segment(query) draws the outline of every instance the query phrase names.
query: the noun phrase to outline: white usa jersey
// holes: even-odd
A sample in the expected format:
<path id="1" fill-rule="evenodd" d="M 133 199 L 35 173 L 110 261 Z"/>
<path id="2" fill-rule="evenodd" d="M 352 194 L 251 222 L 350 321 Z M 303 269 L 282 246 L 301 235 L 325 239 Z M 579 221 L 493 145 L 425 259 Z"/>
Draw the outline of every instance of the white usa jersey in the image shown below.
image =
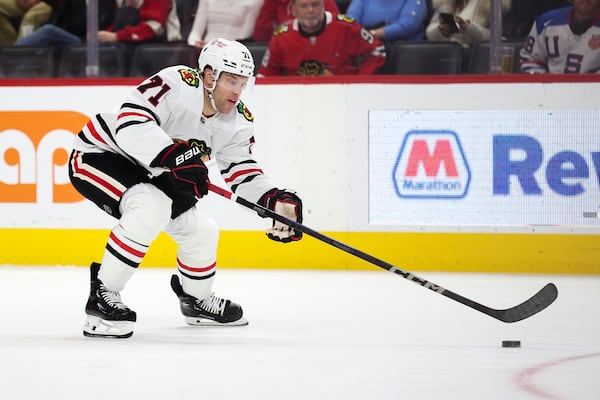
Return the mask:
<path id="1" fill-rule="evenodd" d="M 567 7 L 548 12 L 538 17 L 534 23 L 524 47 L 521 51 L 521 72 L 528 73 L 600 73 L 600 15 L 596 18 L 590 27 L 580 35 L 574 34 L 570 26 L 573 11 L 573 7 Z"/>
<path id="2" fill-rule="evenodd" d="M 204 100 L 203 83 L 197 71 L 187 66 L 179 65 L 166 68 L 141 83 L 126 97 L 118 113 L 100 113 L 90 120 L 75 139 L 74 148 L 84 152 L 102 152 L 107 151 L 117 153 L 146 168 L 153 175 L 163 173 L 165 169 L 148 167 L 152 160 L 166 147 L 178 140 L 198 139 L 202 144 L 203 161 L 215 160 L 220 173 L 228 185 L 236 194 L 255 202 L 267 191 L 277 186 L 264 174 L 261 167 L 251 154 L 254 141 L 253 117 L 243 102 L 239 102 L 231 113 L 223 114 L 219 112 L 208 118 L 202 115 Z"/>

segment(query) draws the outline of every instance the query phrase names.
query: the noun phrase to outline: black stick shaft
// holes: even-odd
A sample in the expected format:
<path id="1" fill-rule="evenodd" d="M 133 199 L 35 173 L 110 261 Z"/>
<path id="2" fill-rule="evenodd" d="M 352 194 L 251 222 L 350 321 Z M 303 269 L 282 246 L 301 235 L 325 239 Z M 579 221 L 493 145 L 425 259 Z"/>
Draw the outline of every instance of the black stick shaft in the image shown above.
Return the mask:
<path id="1" fill-rule="evenodd" d="M 529 317 L 541 311 L 550 305 L 556 299 L 558 294 L 556 286 L 550 283 L 529 299 L 522 303 L 512 308 L 501 310 L 491 308 L 460 295 L 410 272 L 406 271 L 360 250 L 352 247 L 288 218 L 257 204 L 251 202 L 213 184 L 209 184 L 209 189 L 215 193 L 232 200 L 241 205 L 254 211 L 263 218 L 271 218 L 300 231 L 330 245 L 370 263 L 401 276 L 428 289 L 501 321 L 509 323 L 518 321 Z"/>

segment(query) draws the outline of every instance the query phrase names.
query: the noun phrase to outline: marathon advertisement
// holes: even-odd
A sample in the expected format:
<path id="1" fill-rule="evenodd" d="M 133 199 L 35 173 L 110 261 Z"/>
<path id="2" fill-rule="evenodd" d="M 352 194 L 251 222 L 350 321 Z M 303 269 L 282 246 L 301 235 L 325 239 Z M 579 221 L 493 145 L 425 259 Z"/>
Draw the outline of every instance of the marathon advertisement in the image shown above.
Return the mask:
<path id="1" fill-rule="evenodd" d="M 463 110 L 369 111 L 369 223 L 376 225 L 444 226 L 567 227 L 600 227 L 600 114 L 595 110 L 573 109 L 551 110 L 505 110 L 475 111 Z"/>

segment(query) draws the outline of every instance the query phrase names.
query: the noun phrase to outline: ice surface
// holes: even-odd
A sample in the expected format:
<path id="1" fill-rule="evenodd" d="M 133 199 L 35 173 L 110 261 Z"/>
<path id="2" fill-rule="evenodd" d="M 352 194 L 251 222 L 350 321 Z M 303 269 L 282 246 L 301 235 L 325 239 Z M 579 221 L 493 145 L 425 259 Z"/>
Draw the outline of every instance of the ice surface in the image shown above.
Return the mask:
<path id="1" fill-rule="evenodd" d="M 81 334 L 90 275 L 86 267 L 34 267 L 1 266 L 0 271 L 0 394 L 3 399 L 115 400 L 120 399 L 262 399 L 371 399 L 440 399 L 481 400 L 562 399 L 600 399 L 600 276 L 563 276 L 418 273 L 422 277 L 490 307 L 507 308 L 527 299 L 549 281 L 557 283 L 559 299 L 542 313 L 515 324 L 505 324 L 385 271 L 306 271 L 219 269 L 214 287 L 216 294 L 240 302 L 250 323 L 249 327 L 209 328 L 187 327 L 179 313 L 178 301 L 168 285 L 174 269 L 140 268 L 122 293 L 124 302 L 139 314 L 133 338 L 120 340 L 86 338 Z M 501 348 L 501 340 L 521 340 L 522 348 Z"/>

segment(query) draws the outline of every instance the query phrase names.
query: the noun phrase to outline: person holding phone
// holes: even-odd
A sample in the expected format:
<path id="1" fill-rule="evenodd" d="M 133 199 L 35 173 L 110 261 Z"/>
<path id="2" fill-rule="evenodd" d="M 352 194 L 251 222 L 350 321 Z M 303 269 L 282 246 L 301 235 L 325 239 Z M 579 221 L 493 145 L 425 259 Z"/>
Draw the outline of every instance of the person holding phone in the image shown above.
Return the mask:
<path id="1" fill-rule="evenodd" d="M 434 12 L 430 22 L 426 29 L 425 33 L 428 40 L 433 41 L 454 41 L 459 43 L 464 47 L 469 47 L 478 42 L 483 41 L 488 41 L 490 38 L 490 0 L 433 0 L 432 4 Z M 502 10 L 503 14 L 507 13 L 511 5 L 512 0 L 502 0 Z"/>

